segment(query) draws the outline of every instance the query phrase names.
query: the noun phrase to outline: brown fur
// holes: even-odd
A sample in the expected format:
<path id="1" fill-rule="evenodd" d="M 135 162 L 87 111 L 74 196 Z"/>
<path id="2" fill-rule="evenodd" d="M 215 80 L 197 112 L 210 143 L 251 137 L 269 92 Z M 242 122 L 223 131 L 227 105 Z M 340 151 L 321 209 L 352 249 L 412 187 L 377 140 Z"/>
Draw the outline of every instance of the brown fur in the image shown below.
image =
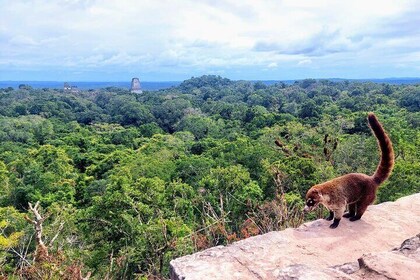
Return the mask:
<path id="1" fill-rule="evenodd" d="M 305 211 L 310 211 L 320 203 L 330 210 L 330 216 L 326 219 L 331 220 L 334 216 L 334 222 L 329 226 L 333 228 L 337 227 L 340 221 L 341 217 L 349 218 L 350 221 L 355 221 L 360 219 L 368 207 L 376 199 L 376 192 L 380 184 L 386 180 L 390 175 L 394 165 L 394 154 L 391 141 L 378 120 L 373 113 L 368 113 L 368 121 L 371 129 L 378 141 L 378 145 L 381 151 L 381 159 L 374 174 L 371 176 L 359 173 L 351 173 L 314 186 L 310 188 L 306 195 L 306 202 Z M 349 213 L 343 214 L 347 204 L 348 205 Z"/>

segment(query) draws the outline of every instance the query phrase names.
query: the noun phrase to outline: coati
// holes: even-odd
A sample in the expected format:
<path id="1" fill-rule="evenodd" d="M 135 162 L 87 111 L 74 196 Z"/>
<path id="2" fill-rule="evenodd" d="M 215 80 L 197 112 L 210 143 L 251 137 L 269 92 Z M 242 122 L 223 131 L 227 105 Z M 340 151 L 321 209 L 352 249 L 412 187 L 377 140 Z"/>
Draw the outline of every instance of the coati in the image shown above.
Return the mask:
<path id="1" fill-rule="evenodd" d="M 310 188 L 306 195 L 306 204 L 304 210 L 306 212 L 310 211 L 316 207 L 319 203 L 323 204 L 330 212 L 327 220 L 334 220 L 329 228 L 336 228 L 339 224 L 342 217 L 349 218 L 350 221 L 355 221 L 360 219 L 368 207 L 376 199 L 376 192 L 380 184 L 389 177 L 394 165 L 394 154 L 391 140 L 386 133 L 377 118 L 373 113 L 368 113 L 368 120 L 370 127 L 377 139 L 378 144 L 381 151 L 381 159 L 374 174 L 371 176 L 359 173 L 352 173 L 339 177 L 333 179 L 321 184 L 316 185 Z M 344 214 L 347 204 L 348 206 L 348 212 Z"/>

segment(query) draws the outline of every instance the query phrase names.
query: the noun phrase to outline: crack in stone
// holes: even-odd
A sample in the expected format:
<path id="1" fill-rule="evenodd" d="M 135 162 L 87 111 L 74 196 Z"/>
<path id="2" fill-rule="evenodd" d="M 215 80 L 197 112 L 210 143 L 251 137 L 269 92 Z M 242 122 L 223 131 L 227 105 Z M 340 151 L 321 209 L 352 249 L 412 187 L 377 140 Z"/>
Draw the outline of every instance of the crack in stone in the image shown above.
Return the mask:
<path id="1" fill-rule="evenodd" d="M 251 269 L 238 258 L 235 256 L 231 255 L 236 261 L 248 271 L 254 275 L 258 279 L 263 280 L 264 278 L 256 272 Z"/>

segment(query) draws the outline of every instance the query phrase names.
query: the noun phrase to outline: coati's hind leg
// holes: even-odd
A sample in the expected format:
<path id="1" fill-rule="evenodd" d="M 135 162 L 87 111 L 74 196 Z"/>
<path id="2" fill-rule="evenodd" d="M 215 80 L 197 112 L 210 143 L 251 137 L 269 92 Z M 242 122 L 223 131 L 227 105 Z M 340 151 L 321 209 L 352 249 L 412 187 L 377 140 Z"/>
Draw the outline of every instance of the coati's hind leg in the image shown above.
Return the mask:
<path id="1" fill-rule="evenodd" d="M 367 209 L 367 208 L 375 199 L 375 195 L 370 195 L 365 197 L 365 199 L 361 200 L 359 200 L 356 204 L 357 211 L 355 215 L 349 218 L 350 221 L 354 221 L 359 220 Z"/>
<path id="2" fill-rule="evenodd" d="M 345 218 L 350 218 L 355 216 L 356 214 L 356 203 L 351 203 L 353 204 L 349 204 L 348 207 L 349 211 L 342 216 Z"/>

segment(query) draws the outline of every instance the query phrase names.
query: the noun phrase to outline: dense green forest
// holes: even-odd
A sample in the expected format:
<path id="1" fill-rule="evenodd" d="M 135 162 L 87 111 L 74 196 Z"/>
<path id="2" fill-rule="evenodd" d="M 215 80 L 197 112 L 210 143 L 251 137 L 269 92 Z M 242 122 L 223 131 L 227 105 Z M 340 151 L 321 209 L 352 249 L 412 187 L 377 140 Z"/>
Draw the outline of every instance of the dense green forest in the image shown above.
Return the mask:
<path id="1" fill-rule="evenodd" d="M 379 190 L 377 202 L 387 201 L 420 191 L 420 85 L 395 85 L 306 79 L 290 85 L 279 83 L 268 86 L 261 82 L 233 81 L 215 75 L 189 79 L 170 89 L 133 94 L 122 88 L 109 88 L 71 93 L 53 89 L 9 88 L 0 89 L 0 277 L 40 279 L 79 279 L 90 272 L 93 279 L 130 279 L 167 277 L 170 259 L 217 245 L 224 244 L 254 235 L 299 225 L 303 221 L 323 216 L 322 209 L 308 216 L 302 214 L 304 195 L 310 186 L 348 172 L 373 173 L 379 160 L 376 139 L 372 135 L 366 121 L 367 112 L 374 111 L 394 142 L 396 162 L 392 176 Z M 36 211 L 42 217 L 42 238 L 49 255 L 41 259 L 34 223 Z"/>

